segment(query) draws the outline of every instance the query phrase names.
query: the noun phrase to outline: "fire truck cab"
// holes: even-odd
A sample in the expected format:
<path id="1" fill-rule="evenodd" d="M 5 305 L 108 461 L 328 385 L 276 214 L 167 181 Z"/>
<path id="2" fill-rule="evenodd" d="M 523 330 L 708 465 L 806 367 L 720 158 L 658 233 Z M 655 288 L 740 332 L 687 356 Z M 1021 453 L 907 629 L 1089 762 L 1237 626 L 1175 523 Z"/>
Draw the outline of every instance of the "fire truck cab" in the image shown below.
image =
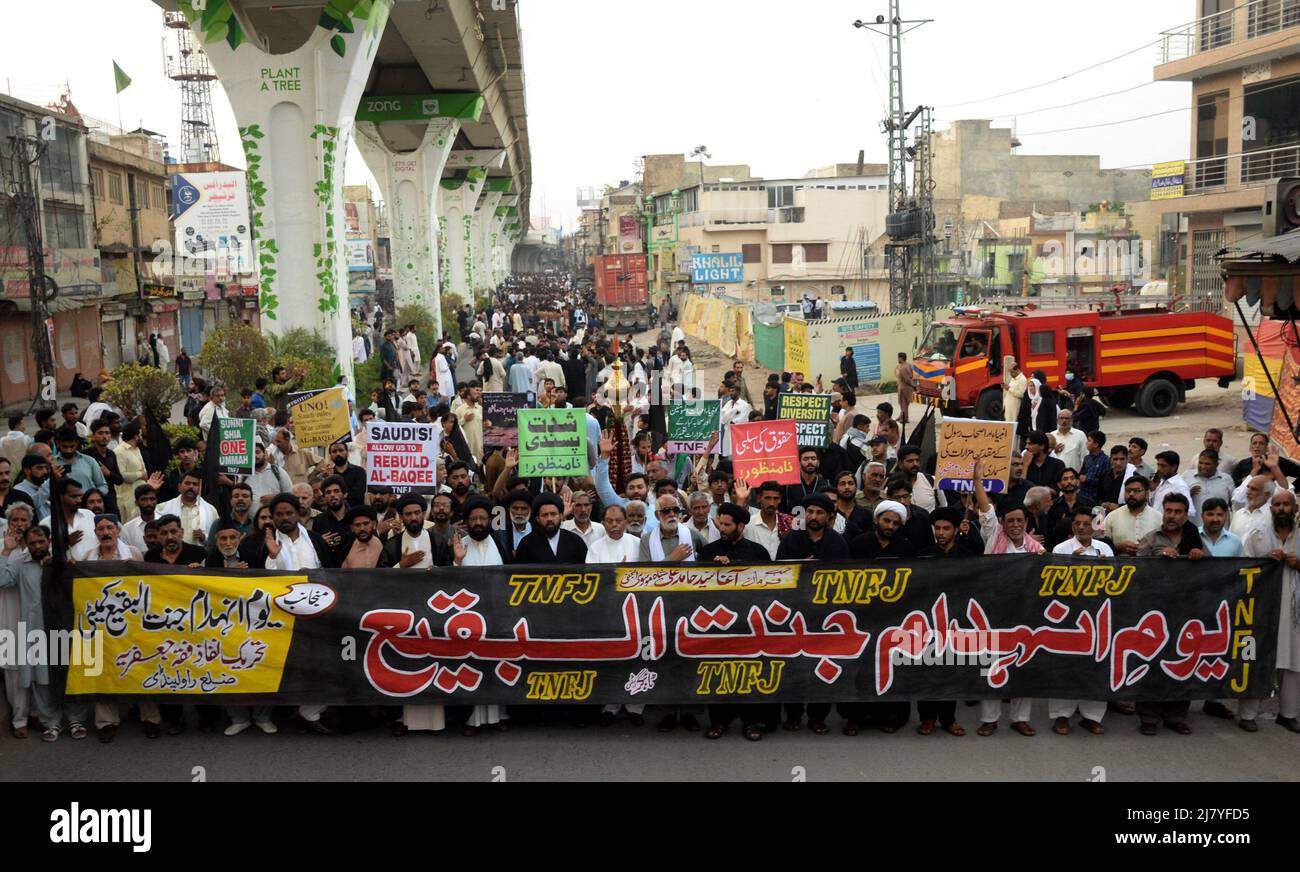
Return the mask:
<path id="1" fill-rule="evenodd" d="M 1013 357 L 1027 377 L 1040 370 L 1051 387 L 1065 386 L 1067 372 L 1095 391 L 1113 408 L 1135 407 L 1144 415 L 1161 418 L 1172 413 L 1198 378 L 1215 378 L 1225 388 L 1236 373 L 1236 342 L 1231 320 L 1209 312 L 1172 312 L 1161 306 L 1131 309 L 1115 308 L 1037 310 L 1030 306 L 995 312 L 977 307 L 958 307 L 953 317 L 933 323 L 917 347 L 914 364 L 919 393 L 981 419 L 1001 420 L 1005 360 Z"/>

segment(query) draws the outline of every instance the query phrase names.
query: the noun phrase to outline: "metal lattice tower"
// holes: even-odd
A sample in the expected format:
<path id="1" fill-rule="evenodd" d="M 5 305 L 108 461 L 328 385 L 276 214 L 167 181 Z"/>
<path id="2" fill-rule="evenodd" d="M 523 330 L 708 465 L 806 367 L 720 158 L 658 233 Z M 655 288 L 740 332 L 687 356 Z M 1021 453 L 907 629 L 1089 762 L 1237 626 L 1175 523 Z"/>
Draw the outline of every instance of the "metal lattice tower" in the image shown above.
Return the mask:
<path id="1" fill-rule="evenodd" d="M 919 304 L 926 311 L 925 319 L 927 326 L 931 319 L 933 309 L 938 305 L 934 229 L 935 225 L 933 191 L 935 186 L 932 162 L 932 108 L 922 107 L 914 139 L 915 162 L 913 169 L 913 183 L 916 205 L 920 209 L 922 220 L 921 238 L 917 248 L 914 264 L 916 269 L 912 279 L 914 307 Z"/>
<path id="2" fill-rule="evenodd" d="M 901 41 L 903 35 L 931 20 L 902 20 L 899 0 L 889 0 L 889 17 L 877 16 L 874 22 L 857 21 L 854 25 L 885 37 L 889 46 L 889 114 L 881 125 L 889 140 L 889 215 L 885 226 L 890 240 L 884 245 L 889 273 L 891 309 L 896 311 L 914 307 L 930 307 L 933 296 L 934 272 L 932 180 L 929 159 L 930 112 L 923 106 L 907 112 L 903 104 Z M 907 130 L 918 117 L 924 118 L 911 147 L 907 146 Z M 909 162 L 912 166 L 913 181 L 909 192 L 908 176 Z"/>
<path id="3" fill-rule="evenodd" d="M 218 78 L 212 71 L 205 53 L 194 40 L 189 26 L 182 12 L 164 11 L 165 27 L 168 34 L 167 58 L 167 76 L 180 84 L 182 96 L 182 127 L 181 160 L 185 162 L 215 162 L 221 160 L 213 115 L 211 96 L 212 82 Z"/>

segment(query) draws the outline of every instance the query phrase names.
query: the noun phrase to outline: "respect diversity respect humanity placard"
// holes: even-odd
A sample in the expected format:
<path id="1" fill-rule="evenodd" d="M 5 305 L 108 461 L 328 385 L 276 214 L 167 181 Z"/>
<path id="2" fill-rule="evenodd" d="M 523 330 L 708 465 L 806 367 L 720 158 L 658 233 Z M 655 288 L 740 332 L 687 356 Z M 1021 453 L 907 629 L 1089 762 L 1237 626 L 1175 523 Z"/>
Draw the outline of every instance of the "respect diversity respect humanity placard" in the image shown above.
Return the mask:
<path id="1" fill-rule="evenodd" d="M 783 392 L 778 395 L 777 420 L 789 419 L 797 422 L 798 441 L 799 447 L 823 448 L 828 444 L 830 435 L 831 394 Z"/>

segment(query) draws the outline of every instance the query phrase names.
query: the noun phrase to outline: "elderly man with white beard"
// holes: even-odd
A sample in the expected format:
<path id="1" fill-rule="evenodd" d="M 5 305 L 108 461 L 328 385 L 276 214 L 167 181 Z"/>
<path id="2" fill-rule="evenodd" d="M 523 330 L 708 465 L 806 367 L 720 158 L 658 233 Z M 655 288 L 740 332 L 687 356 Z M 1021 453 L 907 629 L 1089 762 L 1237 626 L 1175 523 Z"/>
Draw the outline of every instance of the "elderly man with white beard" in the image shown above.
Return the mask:
<path id="1" fill-rule="evenodd" d="M 500 566 L 505 564 L 507 556 L 501 544 L 491 533 L 492 504 L 487 498 L 475 495 L 466 499 L 462 506 L 466 535 L 454 534 L 451 543 L 454 565 L 460 567 Z M 462 733 L 467 736 L 475 735 L 480 727 L 491 726 L 502 732 L 508 728 L 501 705 L 473 705 L 472 713 L 463 726 Z"/>
<path id="2" fill-rule="evenodd" d="M 1245 543 L 1245 556 L 1256 558 L 1268 558 L 1282 562 L 1283 586 L 1278 630 L 1277 679 L 1280 689 L 1277 725 L 1300 734 L 1300 535 L 1296 535 L 1297 498 L 1291 490 L 1278 490 L 1270 500 L 1271 523 L 1257 525 L 1251 531 Z M 1249 732 L 1255 732 L 1260 702 L 1258 698 L 1241 700 L 1239 707 L 1240 725 Z"/>
<path id="3" fill-rule="evenodd" d="M 666 560 L 674 562 L 693 561 L 694 557 L 705 544 L 704 538 L 688 525 L 681 525 L 681 519 L 684 513 L 677 499 L 666 493 L 656 499 L 656 516 L 659 522 L 658 529 L 642 534 L 639 556 L 642 562 L 662 562 Z"/>
<path id="4" fill-rule="evenodd" d="M 1246 542 L 1253 528 L 1271 523 L 1270 499 L 1277 486 L 1270 476 L 1261 474 L 1249 478 L 1243 482 L 1243 487 L 1234 492 L 1232 518 L 1228 530 Z"/>
<path id="5" fill-rule="evenodd" d="M 665 493 L 655 500 L 656 515 L 659 522 L 657 528 L 643 532 L 640 537 L 639 560 L 643 562 L 693 562 L 696 555 L 705 544 L 700 536 L 687 525 L 680 523 L 684 513 L 675 497 Z M 697 730 L 699 726 L 697 716 L 685 707 L 672 707 L 657 726 L 661 732 L 668 732 L 674 729 L 679 719 L 688 730 Z M 633 507 L 629 502 L 629 516 Z"/>
<path id="6" fill-rule="evenodd" d="M 627 512 L 622 506 L 612 505 L 605 508 L 603 519 L 604 535 L 594 541 L 588 549 L 587 564 L 595 564 L 635 562 L 639 559 L 640 537 L 627 532 Z M 644 704 L 608 704 L 603 707 L 599 720 L 600 726 L 610 726 L 621 709 L 627 710 L 629 724 L 641 727 L 644 723 Z"/>

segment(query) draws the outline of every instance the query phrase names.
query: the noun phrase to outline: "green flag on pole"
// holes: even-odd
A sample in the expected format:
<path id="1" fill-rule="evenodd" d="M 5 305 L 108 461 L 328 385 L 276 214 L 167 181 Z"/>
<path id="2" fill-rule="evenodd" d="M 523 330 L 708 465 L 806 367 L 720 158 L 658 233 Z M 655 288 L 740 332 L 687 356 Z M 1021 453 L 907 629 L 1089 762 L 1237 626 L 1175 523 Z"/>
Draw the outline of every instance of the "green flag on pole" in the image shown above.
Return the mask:
<path id="1" fill-rule="evenodd" d="M 131 79 L 114 60 L 113 65 L 116 87 L 116 92 L 120 94 L 124 90 L 131 84 Z"/>

